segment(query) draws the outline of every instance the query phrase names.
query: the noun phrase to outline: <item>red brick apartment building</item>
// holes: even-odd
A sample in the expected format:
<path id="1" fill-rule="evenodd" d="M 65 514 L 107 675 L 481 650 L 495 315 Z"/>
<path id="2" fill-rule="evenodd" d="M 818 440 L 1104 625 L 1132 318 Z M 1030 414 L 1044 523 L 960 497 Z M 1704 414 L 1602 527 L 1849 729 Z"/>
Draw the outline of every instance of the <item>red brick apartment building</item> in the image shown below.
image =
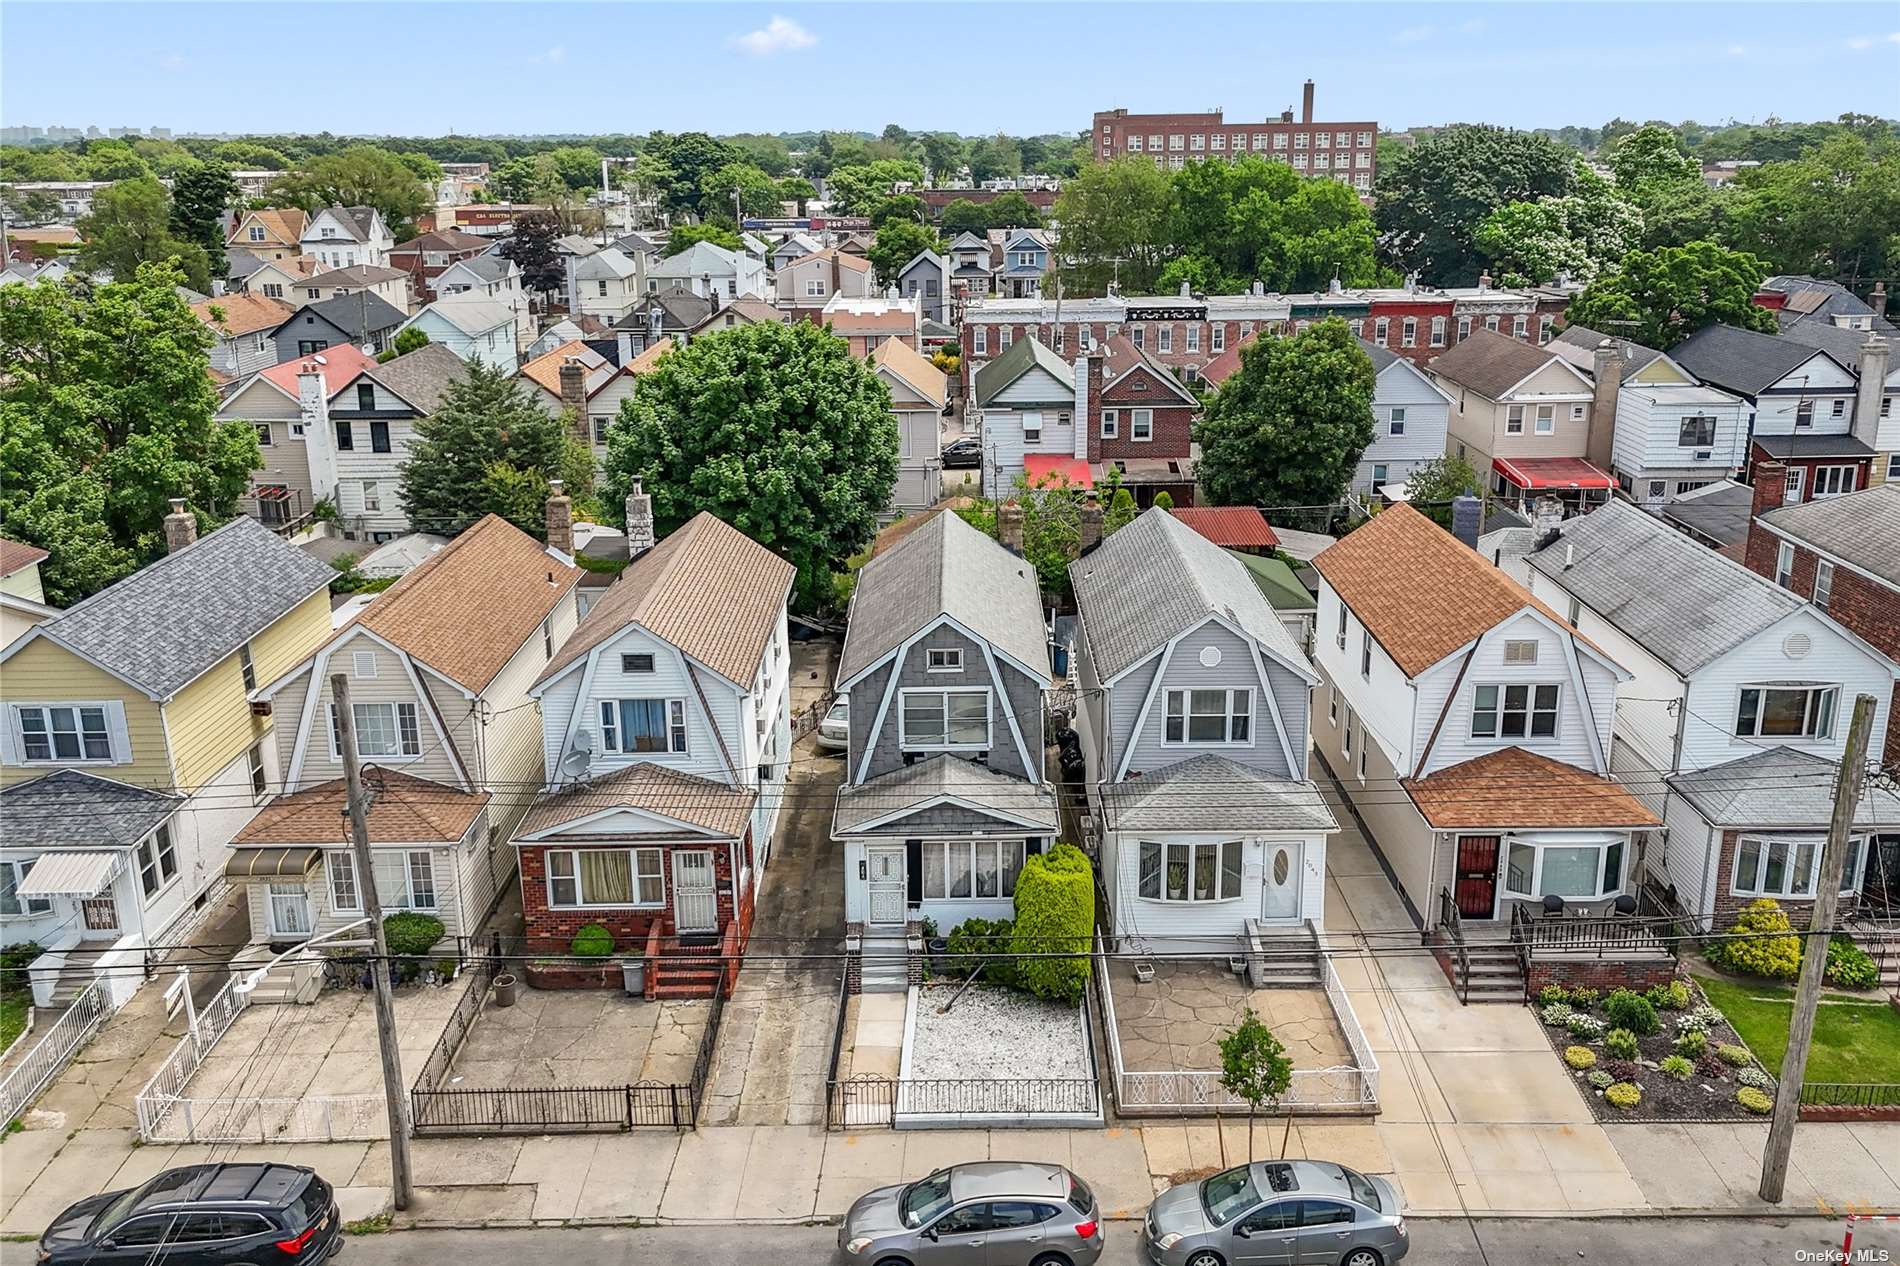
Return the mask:
<path id="1" fill-rule="evenodd" d="M 1363 195 L 1370 194 L 1376 172 L 1377 123 L 1370 121 L 1319 122 L 1314 120 L 1314 83 L 1309 79 L 1304 83 L 1300 118 L 1296 123 L 1292 110 L 1283 110 L 1278 119 L 1254 123 L 1228 122 L 1222 112 L 1135 114 L 1120 108 L 1095 114 L 1092 129 L 1092 146 L 1096 159 L 1105 161 L 1126 156 L 1152 157 L 1157 166 L 1178 170 L 1189 160 L 1238 157 L 1250 153 L 1287 162 L 1303 174 L 1341 179 Z"/>

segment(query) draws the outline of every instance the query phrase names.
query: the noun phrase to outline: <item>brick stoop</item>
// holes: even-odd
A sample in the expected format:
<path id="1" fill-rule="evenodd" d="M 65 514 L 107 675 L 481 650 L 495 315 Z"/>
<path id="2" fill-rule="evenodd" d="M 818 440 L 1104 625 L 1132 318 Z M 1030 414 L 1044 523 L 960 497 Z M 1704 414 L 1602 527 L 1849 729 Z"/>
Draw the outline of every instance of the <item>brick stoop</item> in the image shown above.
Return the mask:
<path id="1" fill-rule="evenodd" d="M 713 998 L 720 987 L 722 969 L 717 946 L 711 946 L 701 953 L 687 948 L 671 949 L 648 962 L 652 980 L 648 987 L 648 996 L 657 999 Z"/>

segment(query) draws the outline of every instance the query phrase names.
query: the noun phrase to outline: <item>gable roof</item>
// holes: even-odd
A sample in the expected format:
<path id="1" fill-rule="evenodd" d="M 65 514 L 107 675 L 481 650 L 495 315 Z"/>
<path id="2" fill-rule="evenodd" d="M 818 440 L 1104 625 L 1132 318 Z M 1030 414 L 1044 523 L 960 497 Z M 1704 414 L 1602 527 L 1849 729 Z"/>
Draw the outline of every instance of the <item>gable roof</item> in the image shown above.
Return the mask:
<path id="1" fill-rule="evenodd" d="M 574 264 L 574 275 L 578 280 L 623 279 L 634 277 L 638 272 L 638 265 L 632 257 L 618 247 L 605 247 L 578 258 Z"/>
<path id="2" fill-rule="evenodd" d="M 308 222 L 307 214 L 299 208 L 268 208 L 248 212 L 240 219 L 227 240 L 228 244 L 242 246 L 248 239 L 246 225 L 253 220 L 264 226 L 269 234 L 281 243 L 288 245 L 298 243 Z"/>
<path id="3" fill-rule="evenodd" d="M 411 324 L 424 313 L 432 312 L 461 332 L 473 336 L 485 334 L 497 327 L 515 322 L 517 318 L 514 309 L 498 301 L 468 291 L 441 297 L 410 318 Z"/>
<path id="4" fill-rule="evenodd" d="M 332 206 L 324 208 L 311 217 L 312 222 L 326 212 L 359 243 L 366 243 L 373 229 L 377 213 L 371 206 Z"/>
<path id="5" fill-rule="evenodd" d="M 1435 374 L 1495 400 L 1508 393 L 1515 386 L 1553 361 L 1563 365 L 1573 375 L 1576 370 L 1546 349 L 1481 327 L 1463 341 L 1441 353 L 1431 362 L 1430 369 Z"/>
<path id="6" fill-rule="evenodd" d="M 80 769 L 60 769 L 0 789 L 0 816 L 5 820 L 8 846 L 18 848 L 76 846 L 132 847 L 184 805 L 186 796 L 136 786 Z"/>
<path id="7" fill-rule="evenodd" d="M 948 377 L 926 358 L 901 339 L 886 339 L 872 352 L 873 365 L 888 371 L 934 405 L 942 407 L 946 399 Z"/>
<path id="8" fill-rule="evenodd" d="M 279 327 L 295 310 L 285 301 L 256 294 L 240 292 L 190 303 L 191 309 L 206 326 L 221 337 L 233 337 Z M 213 313 L 215 309 L 222 313 L 222 319 Z"/>
<path id="9" fill-rule="evenodd" d="M 328 348 L 320 353 L 296 358 L 260 371 L 256 377 L 270 383 L 294 400 L 299 398 L 298 376 L 308 367 L 321 375 L 327 397 L 333 397 L 359 374 L 375 366 L 376 361 L 352 343 Z"/>
<path id="10" fill-rule="evenodd" d="M 1408 677 L 1415 677 L 1505 620 L 1530 607 L 1568 628 L 1557 614 L 1510 577 L 1410 505 L 1400 503 L 1385 510 L 1314 557 L 1313 565 Z"/>
<path id="11" fill-rule="evenodd" d="M 254 519 L 241 515 L 182 549 L 166 555 L 35 626 L 1 653 L 2 659 L 34 637 L 44 637 L 105 669 L 156 699 L 167 699 L 311 596 L 326 591 L 335 569 L 290 545 Z"/>
<path id="12" fill-rule="evenodd" d="M 1201 371 L 1201 379 L 1217 389 L 1240 368 L 1242 351 L 1256 341 L 1260 335 L 1256 332 L 1247 336 L 1228 346 L 1226 350 L 1211 360 Z M 1375 372 L 1378 365 L 1375 359 Z"/>
<path id="13" fill-rule="evenodd" d="M 584 390 L 589 397 L 619 371 L 604 355 L 580 340 L 562 344 L 524 363 L 518 374 L 559 399 L 562 395 L 560 368 L 571 358 L 577 358 L 585 369 Z"/>
<path id="14" fill-rule="evenodd" d="M 714 325 L 716 318 L 729 314 L 741 319 L 748 324 L 760 322 L 787 323 L 790 317 L 767 300 L 748 296 L 742 296 L 724 303 L 720 308 L 709 311 L 694 328 L 695 333 Z"/>
<path id="15" fill-rule="evenodd" d="M 778 623 L 796 570 L 790 563 L 707 511 L 702 511 L 628 566 L 599 599 L 535 681 L 536 687 L 553 678 L 629 625 L 638 625 L 739 686 L 749 686 Z"/>
<path id="16" fill-rule="evenodd" d="M 1051 677 L 1039 587 L 1033 568 L 951 511 L 933 514 L 900 541 L 875 556 L 860 569 L 848 612 L 847 631 L 837 671 L 839 683 L 850 681 L 943 616 L 947 616 L 1047 682 Z"/>
<path id="17" fill-rule="evenodd" d="M 1873 337 L 1884 337 L 1877 332 L 1845 328 L 1822 322 L 1800 322 L 1781 331 L 1783 338 L 1827 353 L 1843 366 L 1854 370 L 1858 380 L 1861 348 Z M 1889 378 L 1900 369 L 1890 358 L 1888 368 Z"/>
<path id="18" fill-rule="evenodd" d="M 987 827 L 989 823 L 1034 824 L 1030 829 L 1057 830 L 1060 811 L 1050 785 L 1000 772 L 950 753 L 940 753 L 896 768 L 860 784 L 848 784 L 839 788 L 832 823 L 833 834 L 848 834 L 874 829 L 878 823 L 902 818 L 948 801 L 958 802 Z"/>
<path id="19" fill-rule="evenodd" d="M 1777 507 L 1757 517 L 1760 523 L 1775 533 L 1796 540 L 1900 589 L 1900 550 L 1893 544 L 1900 539 L 1900 482 L 1888 482 L 1848 495 Z"/>
<path id="20" fill-rule="evenodd" d="M 827 264 L 835 260 L 838 266 L 847 271 L 859 273 L 870 273 L 872 266 L 868 260 L 860 256 L 847 252 L 837 247 L 830 247 L 816 250 L 798 257 L 789 263 L 787 267 L 803 267 L 814 262 Z"/>
<path id="21" fill-rule="evenodd" d="M 1582 325 L 1571 325 L 1550 341 L 1548 348 L 1581 372 L 1594 376 L 1595 352 L 1606 336 Z M 1658 360 L 1669 359 L 1662 351 L 1621 338 L 1611 338 L 1624 359 L 1619 382 L 1627 382 L 1640 372 Z"/>
<path id="22" fill-rule="evenodd" d="M 1774 312 L 1784 332 L 1806 325 L 1833 328 L 1832 320 L 1835 316 L 1872 317 L 1875 331 L 1891 335 L 1897 331 L 1882 313 L 1875 313 L 1870 304 L 1837 282 L 1804 275 L 1778 275 L 1765 278 L 1759 290 L 1786 294 L 1788 298 L 1783 307 Z"/>
<path id="23" fill-rule="evenodd" d="M 467 374 L 467 364 L 450 349 L 442 344 L 428 344 L 383 363 L 376 364 L 363 372 L 424 415 L 434 413 L 449 387 Z"/>
<path id="24" fill-rule="evenodd" d="M 1310 613 L 1316 611 L 1316 597 L 1300 580 L 1293 567 L 1278 557 L 1230 551 L 1231 555 L 1247 569 L 1257 586 L 1277 612 L 1295 612 Z"/>
<path id="25" fill-rule="evenodd" d="M 1679 674 L 1688 675 L 1807 604 L 1739 563 L 1718 554 L 1631 504 L 1614 500 L 1593 511 L 1562 523 L 1559 540 L 1526 556 L 1531 568 L 1551 578 Z"/>
<path id="26" fill-rule="evenodd" d="M 981 366 L 975 373 L 973 389 L 978 407 L 986 406 L 1000 393 L 1035 367 L 1039 367 L 1052 375 L 1073 400 L 1073 379 L 1070 365 L 1033 335 L 1015 340 L 1000 356 Z"/>
<path id="27" fill-rule="evenodd" d="M 715 781 L 650 761 L 639 761 L 598 778 L 538 796 L 514 833 L 517 839 L 537 835 L 602 812 L 624 807 L 678 820 L 721 836 L 736 838 L 743 836 L 758 794 L 754 791 Z"/>
<path id="28" fill-rule="evenodd" d="M 49 551 L 37 546 L 0 536 L 0 578 L 7 577 L 43 561 L 50 556 Z"/>
<path id="29" fill-rule="evenodd" d="M 444 269 L 444 274 L 458 270 L 465 270 L 485 282 L 499 282 L 520 271 L 514 260 L 492 253 L 487 253 L 454 262 Z"/>
<path id="30" fill-rule="evenodd" d="M 406 278 L 410 275 L 404 271 L 387 267 L 362 264 L 328 270 L 304 279 L 302 284 L 306 286 L 367 286 Z"/>
<path id="31" fill-rule="evenodd" d="M 308 302 L 284 319 L 280 326 L 294 324 L 304 313 L 314 313 L 348 335 L 353 341 L 367 338 L 371 333 L 402 324 L 406 318 L 401 311 L 369 290 L 360 290 L 347 295 L 337 295 L 325 300 Z"/>
<path id="32" fill-rule="evenodd" d="M 613 324 L 615 329 L 643 330 L 650 329 L 650 312 L 656 307 L 663 313 L 662 330 L 689 330 L 708 317 L 715 310 L 712 298 L 696 294 L 681 284 L 675 284 L 664 289 L 640 296 L 633 309 Z"/>
<path id="33" fill-rule="evenodd" d="M 448 227 L 421 234 L 391 248 L 392 252 L 419 252 L 428 251 L 457 252 L 468 250 L 485 250 L 492 244 L 490 240 L 454 227 Z"/>
<path id="34" fill-rule="evenodd" d="M 694 243 L 679 253 L 661 259 L 647 269 L 647 276 L 690 278 L 705 273 L 720 275 L 737 272 L 745 256 L 703 240 Z"/>
<path id="35" fill-rule="evenodd" d="M 1153 506 L 1069 567 L 1088 648 L 1100 678 L 1106 682 L 1149 656 L 1176 637 L 1214 617 L 1220 617 L 1260 643 L 1303 676 L 1311 676 L 1301 652 L 1248 572 L 1234 557 L 1164 509 Z"/>
<path id="36" fill-rule="evenodd" d="M 1437 829 L 1510 828 L 1545 829 L 1658 826 L 1661 821 L 1619 782 L 1573 765 L 1512 745 L 1434 772 L 1423 779 L 1404 778 L 1399 781 L 1429 825 Z"/>
<path id="37" fill-rule="evenodd" d="M 1127 335 L 1119 334 L 1103 342 L 1103 358 L 1110 375 L 1103 389 L 1114 386 L 1130 373 L 1138 369 L 1144 370 L 1180 402 L 1199 407 L 1199 399 L 1164 366 L 1132 341 Z"/>
<path id="38" fill-rule="evenodd" d="M 1672 359 L 1704 382 L 1754 396 L 1783 379 L 1812 358 L 1826 353 L 1794 340 L 1717 323 L 1701 329 L 1673 349 Z"/>

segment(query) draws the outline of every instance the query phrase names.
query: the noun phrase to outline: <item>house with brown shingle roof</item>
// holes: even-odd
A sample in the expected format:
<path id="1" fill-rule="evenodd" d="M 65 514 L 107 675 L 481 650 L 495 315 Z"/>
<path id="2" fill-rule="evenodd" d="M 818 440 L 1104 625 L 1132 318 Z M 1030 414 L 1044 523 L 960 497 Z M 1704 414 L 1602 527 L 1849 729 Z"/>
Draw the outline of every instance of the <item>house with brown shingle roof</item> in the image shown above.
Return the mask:
<path id="1" fill-rule="evenodd" d="M 293 315 L 294 310 L 288 302 L 263 295 L 239 292 L 190 303 L 191 310 L 213 335 L 215 342 L 209 353 L 209 365 L 212 371 L 229 376 L 229 380 L 238 380 L 278 363 L 274 331 Z"/>
<path id="2" fill-rule="evenodd" d="M 493 908 L 508 868 L 507 840 L 530 802 L 523 790 L 543 782 L 541 724 L 527 689 L 577 627 L 576 589 L 582 573 L 557 552 L 495 515 L 485 516 L 379 595 L 300 664 L 252 692 L 252 702 L 275 716 L 274 740 L 285 793 L 274 798 L 235 839 L 226 875 L 247 887 L 253 942 L 294 941 L 325 933 L 361 917 L 363 883 L 350 852 L 332 677 L 347 677 L 354 738 L 373 797 L 368 818 L 379 894 L 385 910 L 420 910 L 442 919 L 447 936 L 472 935 Z"/>
<path id="3" fill-rule="evenodd" d="M 268 208 L 246 212 L 228 236 L 226 242 L 227 249 L 242 249 L 266 261 L 281 262 L 294 259 L 302 254 L 301 239 L 308 224 L 306 212 L 296 208 Z"/>
<path id="4" fill-rule="evenodd" d="M 1640 853 L 1655 845 L 1660 819 L 1612 774 L 1611 762 L 1617 686 L 1633 674 L 1513 579 L 1413 508 L 1400 504 L 1382 512 L 1313 559 L 1320 578 L 1314 657 L 1324 681 L 1313 707 L 1313 740 L 1422 927 L 1445 943 L 1463 937 L 1468 951 L 1442 957 L 1461 973 L 1477 943 L 1505 943 L 1496 977 L 1471 977 L 1473 996 L 1491 979 L 1514 1001 L 1524 996 L 1515 950 L 1507 943 L 1515 914 L 1543 920 L 1547 912 L 1607 916 L 1633 887 Z"/>
<path id="5" fill-rule="evenodd" d="M 633 561 L 590 607 L 572 637 L 555 653 L 528 690 L 539 703 L 547 788 L 514 834 L 529 944 L 562 952 L 584 924 L 605 925 L 620 950 L 639 954 L 650 934 L 663 937 L 662 962 L 648 974 L 648 991 L 664 997 L 703 993 L 712 986 L 678 956 L 731 938 L 741 946 L 751 926 L 756 888 L 784 796 L 791 753 L 787 604 L 795 568 L 716 516 L 701 512 Z"/>
<path id="6" fill-rule="evenodd" d="M 891 396 L 891 411 L 900 435 L 900 467 L 890 506 L 893 511 L 905 513 L 926 509 L 942 497 L 941 422 L 947 400 L 948 377 L 929 360 L 902 339 L 890 338 L 878 345 L 871 357 L 872 371 L 886 386 Z"/>

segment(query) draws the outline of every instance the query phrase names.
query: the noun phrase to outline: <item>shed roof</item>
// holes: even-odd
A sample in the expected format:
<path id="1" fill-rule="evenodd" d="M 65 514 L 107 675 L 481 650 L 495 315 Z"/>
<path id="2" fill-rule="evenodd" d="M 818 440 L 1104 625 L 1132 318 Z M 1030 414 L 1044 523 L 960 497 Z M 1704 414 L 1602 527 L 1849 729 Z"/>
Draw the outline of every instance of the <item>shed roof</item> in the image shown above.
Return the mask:
<path id="1" fill-rule="evenodd" d="M 1667 775 L 1665 780 L 1671 789 L 1683 796 L 1708 822 L 1719 827 L 1796 828 L 1825 831 L 1831 820 L 1839 763 L 1808 752 L 1787 748 L 1771 748 L 1701 770 Z M 1854 827 L 1900 828 L 1900 796 L 1876 783 L 1864 787 L 1854 815 Z"/>
<path id="2" fill-rule="evenodd" d="M 0 788 L 0 815 L 5 821 L 8 847 L 130 847 L 151 833 L 185 803 L 185 796 L 132 785 L 83 770 L 62 769 Z"/>
<path id="3" fill-rule="evenodd" d="M 372 794 L 368 817 L 368 833 L 372 844 L 430 844 L 459 842 L 491 799 L 490 792 L 469 792 L 371 765 L 363 770 L 363 784 Z M 343 844 L 349 842 L 344 781 L 340 777 L 270 801 L 233 839 L 233 846 L 316 844 Z"/>

